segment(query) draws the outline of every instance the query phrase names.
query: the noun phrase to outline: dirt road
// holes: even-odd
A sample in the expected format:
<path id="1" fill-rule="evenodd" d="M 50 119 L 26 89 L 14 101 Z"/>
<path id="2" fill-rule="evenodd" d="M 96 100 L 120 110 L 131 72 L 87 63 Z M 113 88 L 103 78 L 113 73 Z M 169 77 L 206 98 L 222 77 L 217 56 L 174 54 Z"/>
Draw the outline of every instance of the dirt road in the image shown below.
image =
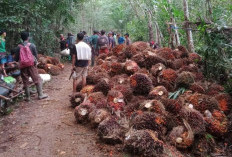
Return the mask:
<path id="1" fill-rule="evenodd" d="M 0 117 L 0 157 L 60 157 L 97 157 L 112 156 L 119 157 L 124 155 L 115 152 L 116 147 L 112 146 L 106 146 L 98 142 L 96 132 L 85 126 L 76 124 L 73 114 L 73 109 L 69 107 L 70 105 L 68 96 L 71 92 L 72 88 L 72 82 L 68 80 L 70 72 L 70 65 L 66 65 L 64 70 L 61 75 L 54 77 L 51 82 L 47 83 L 44 87 L 44 91 L 50 95 L 49 99 L 40 101 L 33 97 L 33 101 L 28 103 L 24 102 L 19 103 L 12 113 L 8 116 Z"/>

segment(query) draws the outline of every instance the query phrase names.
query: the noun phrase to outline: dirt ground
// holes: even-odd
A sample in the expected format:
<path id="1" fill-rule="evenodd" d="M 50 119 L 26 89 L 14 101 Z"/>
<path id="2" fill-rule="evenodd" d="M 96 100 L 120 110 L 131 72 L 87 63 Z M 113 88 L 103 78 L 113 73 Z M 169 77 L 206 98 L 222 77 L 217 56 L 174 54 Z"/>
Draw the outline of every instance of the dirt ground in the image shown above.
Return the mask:
<path id="1" fill-rule="evenodd" d="M 0 157 L 73 157 L 100 157 L 109 156 L 120 157 L 129 156 L 117 151 L 121 148 L 118 146 L 108 146 L 99 142 L 95 131 L 88 127 L 76 124 L 73 112 L 74 110 L 70 107 L 69 96 L 67 96 L 71 93 L 72 87 L 72 81 L 68 80 L 70 73 L 70 65 L 66 64 L 64 70 L 61 75 L 53 77 L 51 82 L 47 83 L 44 87 L 44 91 L 49 95 L 49 98 L 45 100 L 37 100 L 35 96 L 30 103 L 22 102 L 15 106 L 13 112 L 9 115 L 0 118 Z"/>

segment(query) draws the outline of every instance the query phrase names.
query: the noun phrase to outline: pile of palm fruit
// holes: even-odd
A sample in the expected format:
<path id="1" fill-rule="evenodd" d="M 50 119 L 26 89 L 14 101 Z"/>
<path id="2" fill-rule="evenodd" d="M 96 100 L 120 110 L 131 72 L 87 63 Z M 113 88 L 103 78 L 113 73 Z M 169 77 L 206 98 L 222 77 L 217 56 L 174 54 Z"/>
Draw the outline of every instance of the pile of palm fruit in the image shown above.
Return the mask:
<path id="1" fill-rule="evenodd" d="M 224 88 L 220 85 L 213 81 L 206 80 L 202 72 L 202 58 L 196 53 L 189 53 L 184 47 L 180 46 L 174 50 L 167 48 L 152 49 L 144 42 L 136 42 L 129 46 L 116 46 L 110 54 L 100 54 L 96 61 L 97 65 L 89 70 L 86 87 L 77 86 L 78 92 L 69 100 L 75 109 L 74 113 L 77 123 L 85 124 L 89 124 L 96 130 L 100 140 L 109 144 L 122 144 L 123 150 L 139 156 L 164 157 L 175 157 L 194 156 L 198 157 L 213 156 L 229 156 L 227 153 L 232 144 L 232 139 L 230 135 L 232 131 L 232 116 L 231 107 L 232 103 L 231 96 L 224 92 Z"/>
<path id="2" fill-rule="evenodd" d="M 64 68 L 64 67 L 63 63 L 62 65 L 59 59 L 55 57 L 46 56 L 41 54 L 39 54 L 38 57 L 38 70 L 39 74 L 52 74 L 50 75 L 55 76 L 59 75 Z"/>

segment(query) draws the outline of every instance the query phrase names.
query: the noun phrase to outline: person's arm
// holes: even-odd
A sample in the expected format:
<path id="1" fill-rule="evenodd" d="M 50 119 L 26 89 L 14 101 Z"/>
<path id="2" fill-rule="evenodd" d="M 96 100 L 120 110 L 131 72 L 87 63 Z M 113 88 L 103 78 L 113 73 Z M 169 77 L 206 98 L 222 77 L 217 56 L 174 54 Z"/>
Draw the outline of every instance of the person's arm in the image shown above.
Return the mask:
<path id="1" fill-rule="evenodd" d="M 75 45 L 71 45 L 70 50 L 70 54 L 72 57 L 72 71 L 74 69 L 76 60 L 76 46 Z"/>
<path id="2" fill-rule="evenodd" d="M 33 44 L 31 44 L 30 47 L 31 50 L 33 55 L 34 55 L 37 60 L 38 58 L 38 52 L 36 46 Z"/>
<path id="3" fill-rule="evenodd" d="M 18 46 L 15 51 L 14 58 L 15 61 L 18 62 L 19 62 L 19 59 L 20 47 Z"/>

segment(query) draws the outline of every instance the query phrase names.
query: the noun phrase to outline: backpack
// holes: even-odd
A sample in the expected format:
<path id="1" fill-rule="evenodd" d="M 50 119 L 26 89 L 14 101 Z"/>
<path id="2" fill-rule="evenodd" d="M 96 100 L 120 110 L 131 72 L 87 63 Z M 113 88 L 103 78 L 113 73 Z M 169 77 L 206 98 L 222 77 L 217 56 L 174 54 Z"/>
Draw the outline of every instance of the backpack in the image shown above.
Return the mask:
<path id="1" fill-rule="evenodd" d="M 108 38 L 105 36 L 100 36 L 98 39 L 98 44 L 100 47 L 100 49 L 103 49 L 108 48 Z"/>
<path id="2" fill-rule="evenodd" d="M 20 66 L 21 70 L 23 68 L 29 67 L 34 65 L 35 60 L 33 55 L 29 47 L 31 44 L 29 43 L 28 42 L 25 46 L 21 45 L 19 45 L 20 49 L 20 57 L 19 55 L 20 62 Z"/>

